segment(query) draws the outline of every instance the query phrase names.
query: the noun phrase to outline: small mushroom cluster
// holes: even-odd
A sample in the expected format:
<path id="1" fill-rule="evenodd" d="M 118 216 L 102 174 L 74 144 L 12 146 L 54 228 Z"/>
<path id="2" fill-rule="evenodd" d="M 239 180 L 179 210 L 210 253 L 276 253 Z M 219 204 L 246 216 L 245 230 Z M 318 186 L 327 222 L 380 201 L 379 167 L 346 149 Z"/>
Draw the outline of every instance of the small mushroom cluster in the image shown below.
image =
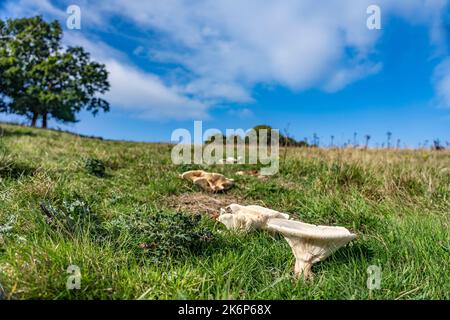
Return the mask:
<path id="1" fill-rule="evenodd" d="M 289 219 L 289 215 L 267 208 L 255 205 L 243 206 L 236 204 L 232 204 L 227 207 L 222 209 L 218 220 L 225 225 L 228 229 L 245 231 L 258 230 L 266 230 L 283 235 L 290 246 L 296 259 L 294 270 L 297 277 L 303 275 L 305 280 L 312 277 L 311 268 L 312 264 L 323 260 L 335 251 L 357 237 L 344 227 L 338 227 L 315 225 Z"/>

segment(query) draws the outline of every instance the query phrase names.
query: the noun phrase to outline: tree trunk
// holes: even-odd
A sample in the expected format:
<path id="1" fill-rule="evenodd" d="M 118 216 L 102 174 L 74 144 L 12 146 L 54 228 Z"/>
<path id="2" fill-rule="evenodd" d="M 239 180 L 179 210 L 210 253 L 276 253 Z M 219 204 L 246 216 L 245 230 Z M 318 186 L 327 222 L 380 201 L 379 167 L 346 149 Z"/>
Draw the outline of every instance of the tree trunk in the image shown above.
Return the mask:
<path id="1" fill-rule="evenodd" d="M 47 128 L 47 113 L 45 113 L 43 114 L 42 123 L 42 128 Z"/>
<path id="2" fill-rule="evenodd" d="M 38 113 L 34 112 L 32 117 L 31 124 L 32 127 L 36 127 L 38 117 Z"/>

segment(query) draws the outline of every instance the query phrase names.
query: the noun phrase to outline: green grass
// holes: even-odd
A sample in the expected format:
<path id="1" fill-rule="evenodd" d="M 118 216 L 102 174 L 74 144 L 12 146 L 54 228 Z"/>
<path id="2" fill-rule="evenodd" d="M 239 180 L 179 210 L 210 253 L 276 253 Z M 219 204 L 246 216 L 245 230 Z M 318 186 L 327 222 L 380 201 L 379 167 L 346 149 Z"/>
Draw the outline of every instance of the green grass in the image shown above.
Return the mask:
<path id="1" fill-rule="evenodd" d="M 314 278 L 309 282 L 295 279 L 293 273 L 294 258 L 284 239 L 263 232 L 244 235 L 230 232 L 208 215 L 203 214 L 198 226 L 211 232 L 213 240 L 204 242 L 200 248 L 163 255 L 156 262 L 152 255 L 138 246 L 148 221 L 162 213 L 167 215 L 203 213 L 202 208 L 183 207 L 180 196 L 199 196 L 201 191 L 178 177 L 179 173 L 195 166 L 174 166 L 170 159 L 171 146 L 164 144 L 134 143 L 85 138 L 61 132 L 2 124 L 0 146 L 0 297 L 14 299 L 40 298 L 47 299 L 283 299 L 450 299 L 450 249 L 449 232 L 450 210 L 450 152 L 417 150 L 332 150 L 297 148 L 288 150 L 286 162 L 282 164 L 279 174 L 266 180 L 233 175 L 237 171 L 247 166 L 231 165 L 208 168 L 236 179 L 236 186 L 224 194 L 208 195 L 224 203 L 240 198 L 246 204 L 255 203 L 288 213 L 300 220 L 310 223 L 345 226 L 358 235 L 357 239 L 322 262 L 313 266 Z M 49 224 L 39 205 L 43 203 L 60 212 L 70 213 L 70 204 L 82 202 L 89 218 L 78 217 L 73 227 Z M 73 264 L 81 267 L 81 290 L 66 290 L 67 267 Z M 367 290 L 367 269 L 371 264 L 382 268 L 381 289 Z M 127 228 L 131 220 L 141 228 Z"/>

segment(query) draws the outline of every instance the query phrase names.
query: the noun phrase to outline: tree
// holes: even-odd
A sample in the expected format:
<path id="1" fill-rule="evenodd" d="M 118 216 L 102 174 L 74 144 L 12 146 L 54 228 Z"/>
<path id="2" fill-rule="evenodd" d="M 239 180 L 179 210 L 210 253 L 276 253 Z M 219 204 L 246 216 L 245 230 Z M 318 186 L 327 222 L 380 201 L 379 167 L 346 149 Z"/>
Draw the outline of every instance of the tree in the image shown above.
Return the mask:
<path id="1" fill-rule="evenodd" d="M 4 21 L 0 20 L 0 110 L 25 116 L 29 118 L 32 126 L 36 126 L 38 118 L 42 117 L 42 127 L 46 128 L 50 117 L 63 122 L 76 122 L 76 114 L 84 108 L 96 115 L 99 110 L 109 111 L 109 103 L 98 96 L 109 90 L 108 74 L 104 65 L 90 60 L 90 55 L 81 47 L 71 47 L 65 48 L 61 47 L 62 30 L 58 20 L 48 23 L 43 20 L 41 16 Z"/>
<path id="2" fill-rule="evenodd" d="M 285 146 L 305 147 L 309 144 L 305 141 L 296 141 L 292 136 L 291 138 L 289 134 L 286 130 L 290 130 L 286 128 L 285 133 L 286 134 L 278 133 L 279 143 L 280 145 Z M 267 136 L 267 144 L 270 145 L 271 141 L 271 133 L 272 127 L 267 125 L 258 125 L 253 128 L 257 135 L 257 142 L 259 143 L 260 134 L 260 130 L 266 130 Z M 248 138 L 247 136 L 245 140 L 247 144 L 249 142 Z"/>

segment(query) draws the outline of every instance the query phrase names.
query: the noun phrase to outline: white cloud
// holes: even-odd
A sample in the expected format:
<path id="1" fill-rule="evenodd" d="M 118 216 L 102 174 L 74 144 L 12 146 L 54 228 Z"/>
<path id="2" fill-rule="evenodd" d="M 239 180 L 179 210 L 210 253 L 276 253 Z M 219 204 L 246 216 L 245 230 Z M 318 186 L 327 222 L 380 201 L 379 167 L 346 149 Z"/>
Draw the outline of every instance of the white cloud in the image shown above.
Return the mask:
<path id="1" fill-rule="evenodd" d="M 436 94 L 437 95 L 436 100 L 436 104 L 441 107 L 450 108 L 450 58 L 448 58 L 436 67 L 434 75 L 434 82 Z"/>
<path id="2" fill-rule="evenodd" d="M 351 69 L 342 68 L 342 69 L 336 71 L 327 81 L 323 87 L 324 90 L 328 92 L 333 92 L 337 91 L 341 89 L 347 85 L 364 77 L 369 75 L 378 73 L 382 67 L 381 62 L 376 64 L 362 64 L 358 65 Z"/>
<path id="3" fill-rule="evenodd" d="M 113 104 L 125 109 L 129 110 L 137 116 L 148 119 L 159 119 L 163 118 L 180 119 L 205 119 L 207 115 L 206 111 L 207 107 L 204 103 L 184 97 L 162 83 L 160 79 L 154 75 L 142 72 L 134 68 L 121 63 L 115 60 L 108 60 L 106 63 L 110 76 L 111 90 L 106 96 L 107 100 Z"/>
<path id="4" fill-rule="evenodd" d="M 298 91 L 314 87 L 329 91 L 336 91 L 355 81 L 380 71 L 382 67 L 381 61 L 371 61 L 370 56 L 382 31 L 368 30 L 366 26 L 366 8 L 374 2 L 370 0 L 330 0 L 326 4 L 315 0 L 269 0 L 262 3 L 258 0 L 237 1 L 227 0 L 172 1 L 156 0 L 150 2 L 111 0 L 101 8 L 106 14 L 124 17 L 143 30 L 156 30 L 168 45 L 162 46 L 153 39 L 145 44 L 152 58 L 161 62 L 177 63 L 186 68 L 193 80 L 185 86 L 186 92 L 204 98 L 220 99 L 233 102 L 252 101 L 251 90 L 257 84 L 278 84 Z M 442 43 L 440 23 L 446 0 L 422 0 L 394 1 L 382 0 L 377 2 L 381 8 L 382 24 L 391 15 L 400 16 L 412 23 L 429 25 L 431 39 L 435 44 Z"/>
<path id="5" fill-rule="evenodd" d="M 58 9 L 52 5 L 51 1 L 47 0 L 42 0 L 38 1 L 34 0 L 21 0 L 17 1 L 8 1 L 3 4 L 3 10 L 0 11 L 0 17 L 4 19 L 5 18 L 11 18 L 29 16 L 39 14 L 44 14 L 53 16 L 55 18 L 62 18 L 66 17 L 65 12 Z"/>
<path id="6" fill-rule="evenodd" d="M 170 87 L 164 84 L 162 80 L 156 75 L 142 71 L 132 65 L 128 60 L 126 55 L 119 51 L 96 39 L 88 39 L 78 33 L 68 33 L 65 34 L 63 41 L 67 45 L 79 45 L 84 47 L 92 56 L 96 60 L 100 61 L 105 64 L 109 74 L 109 81 L 111 85 L 110 91 L 106 94 L 106 98 L 113 106 L 117 106 L 128 111 L 134 116 L 147 119 L 203 119 L 207 118 L 207 104 L 187 97 L 180 93 L 176 87 Z"/>
<path id="7" fill-rule="evenodd" d="M 210 100 L 212 101 L 217 100 L 219 101 L 225 97 L 229 100 L 235 102 L 245 103 L 254 102 L 253 98 L 249 95 L 248 91 L 243 88 L 238 84 L 233 82 L 219 81 L 214 81 L 214 79 L 205 78 L 201 78 L 190 81 L 187 85 L 180 88 L 184 93 L 196 96 L 204 100 Z"/>

